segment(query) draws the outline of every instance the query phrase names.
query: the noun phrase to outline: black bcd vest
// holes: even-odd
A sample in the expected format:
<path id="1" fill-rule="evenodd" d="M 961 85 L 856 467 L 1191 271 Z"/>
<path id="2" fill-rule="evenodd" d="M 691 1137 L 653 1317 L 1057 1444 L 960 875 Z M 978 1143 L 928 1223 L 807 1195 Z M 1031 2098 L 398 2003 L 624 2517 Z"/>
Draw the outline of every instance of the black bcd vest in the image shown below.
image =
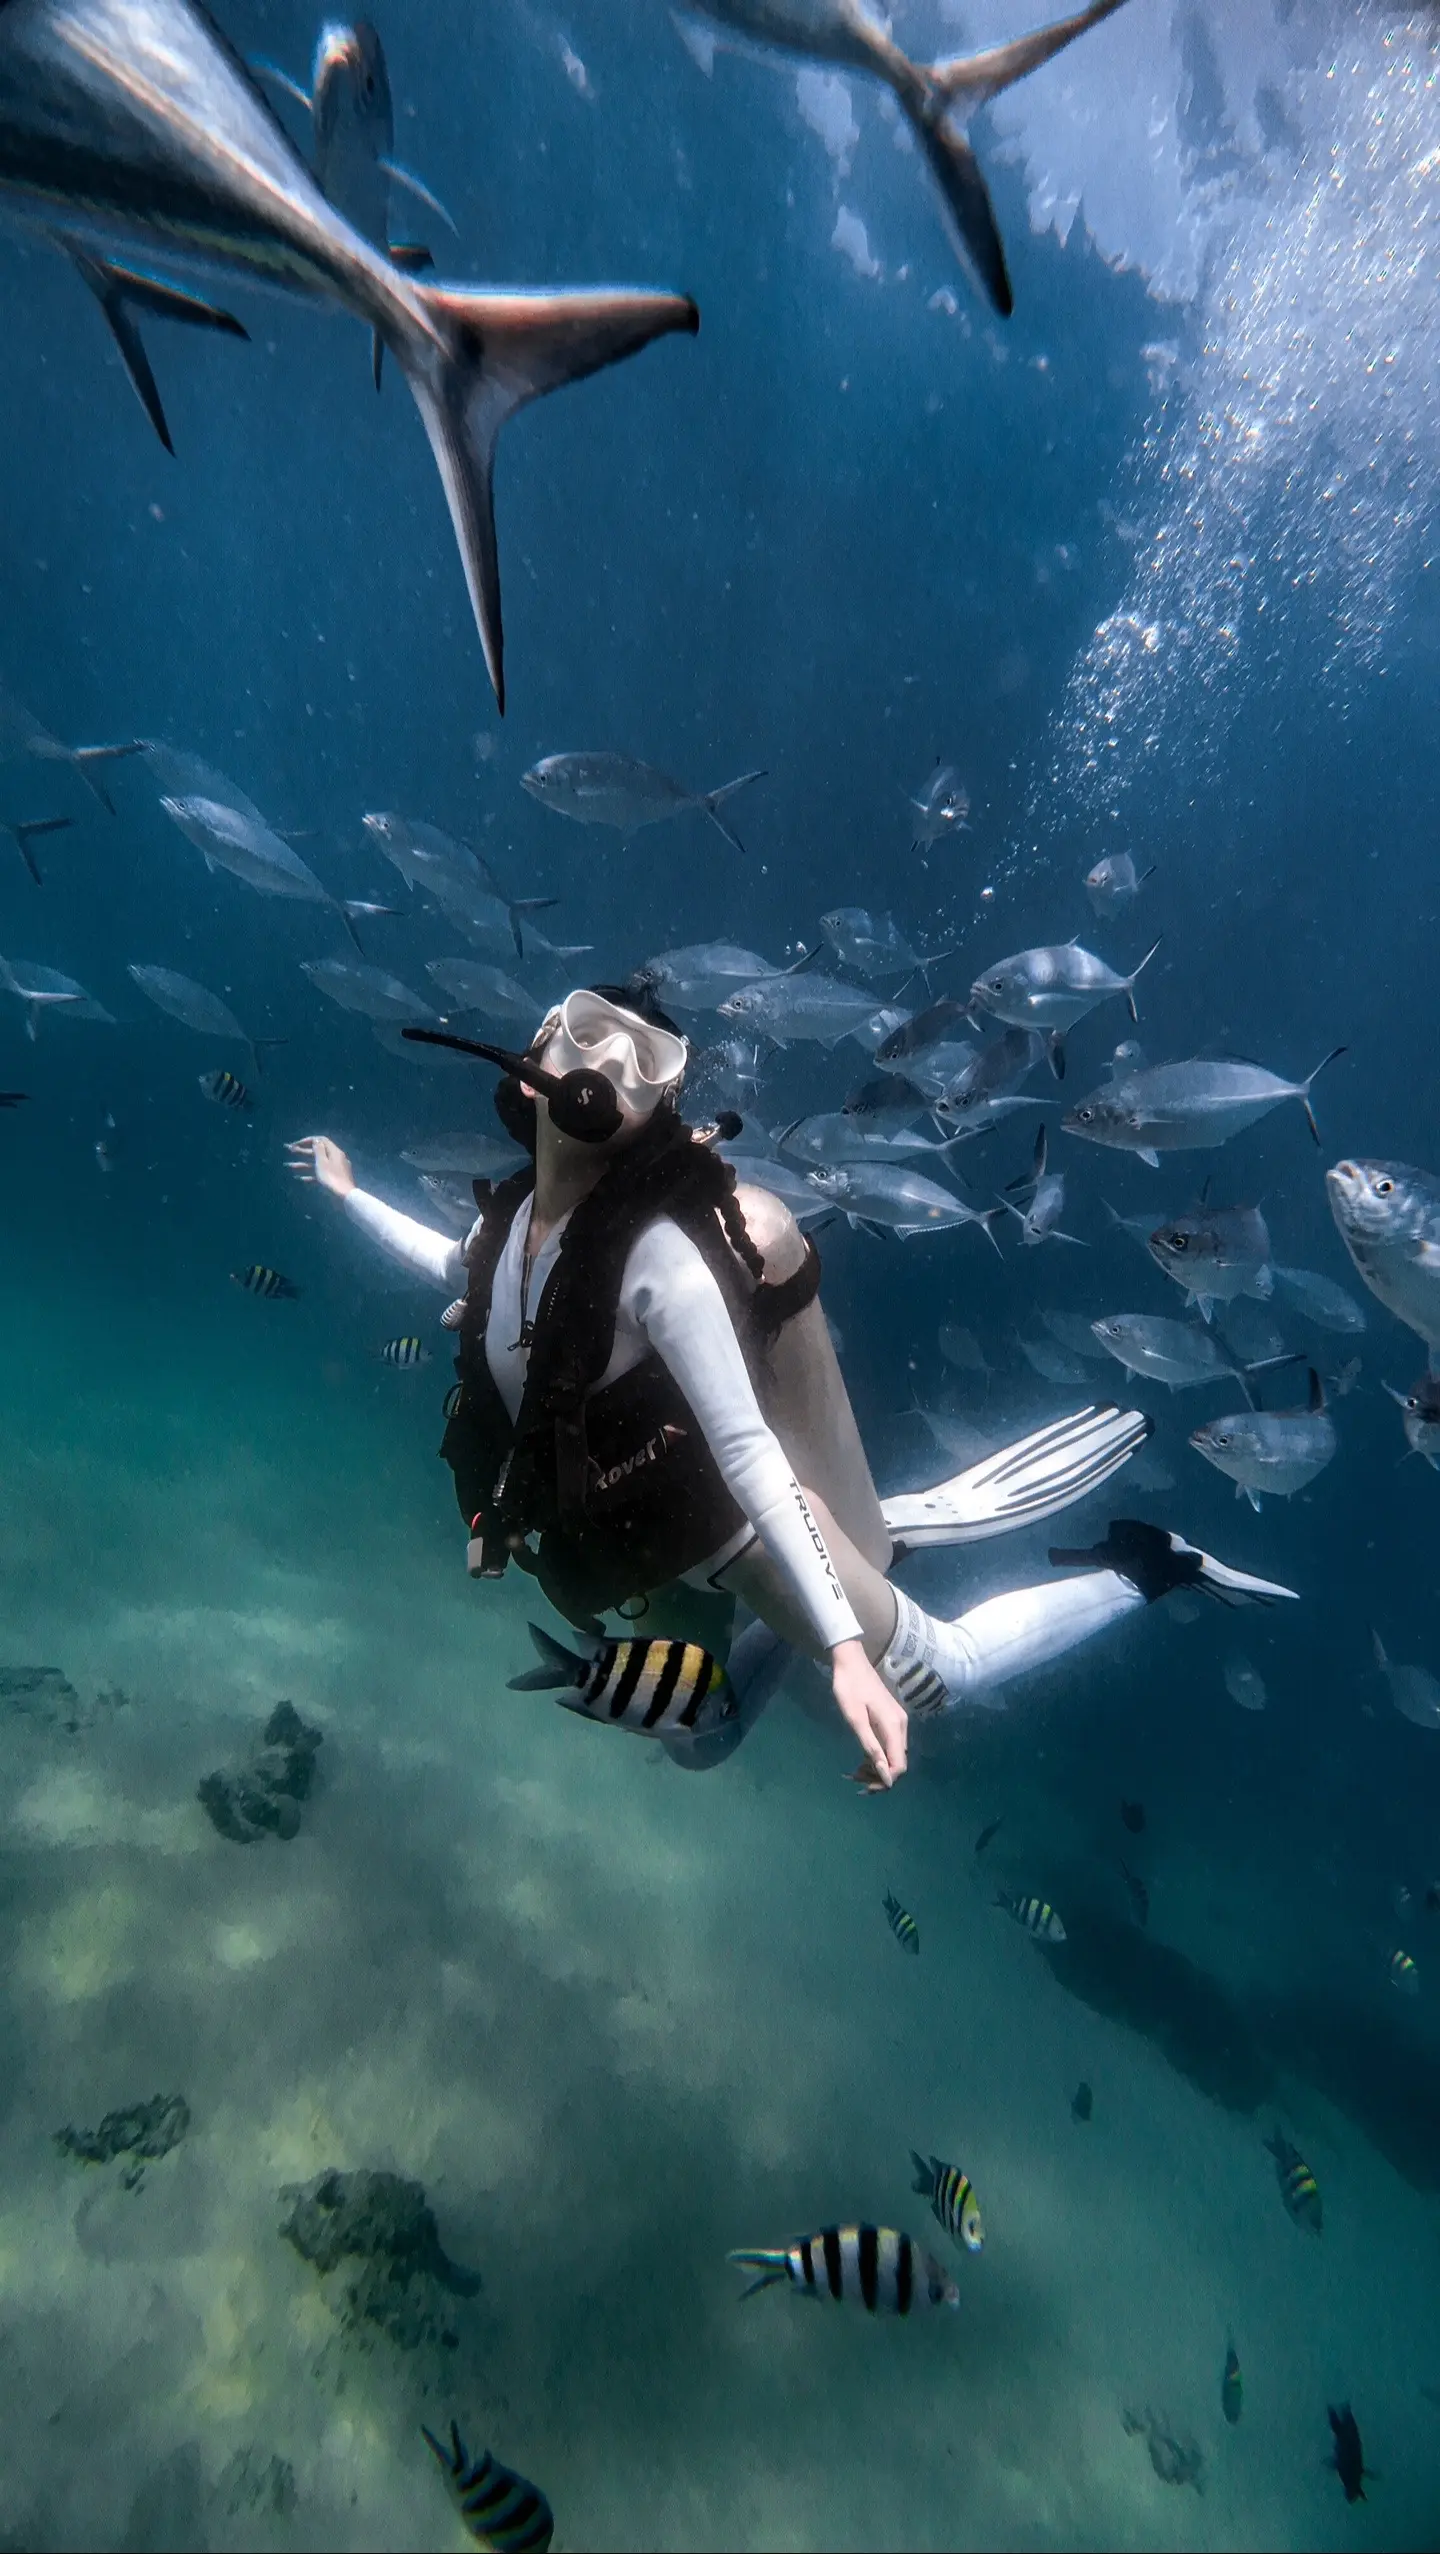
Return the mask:
<path id="1" fill-rule="evenodd" d="M 495 1272 L 517 1213 L 534 1186 L 531 1165 L 496 1186 L 474 1182 L 482 1222 L 467 1253 L 467 1288 L 442 1455 L 452 1468 L 458 1504 L 471 1531 L 471 1566 L 477 1575 L 500 1576 L 511 1558 L 535 1574 L 557 1610 L 573 1621 L 592 1616 L 670 1582 L 717 1549 L 745 1522 L 681 1390 L 655 1351 L 607 1387 L 593 1388 L 609 1364 L 625 1263 L 638 1235 L 661 1214 L 675 1221 L 700 1250 L 722 1290 L 752 1372 L 780 1328 L 814 1301 L 821 1277 L 813 1241 L 798 1272 L 778 1285 L 753 1282 L 724 1235 L 716 1197 L 734 1184 L 730 1169 L 678 1125 L 656 1131 L 651 1160 L 626 1154 L 573 1212 L 534 1317 L 527 1380 L 520 1413 L 512 1424 L 490 1371 L 485 1347 Z"/>

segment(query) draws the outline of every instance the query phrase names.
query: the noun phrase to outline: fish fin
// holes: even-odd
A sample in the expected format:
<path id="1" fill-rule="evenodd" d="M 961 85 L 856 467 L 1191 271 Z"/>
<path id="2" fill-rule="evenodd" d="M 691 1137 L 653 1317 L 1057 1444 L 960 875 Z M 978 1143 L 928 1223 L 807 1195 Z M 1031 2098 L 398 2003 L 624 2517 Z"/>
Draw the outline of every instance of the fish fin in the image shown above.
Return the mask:
<path id="1" fill-rule="evenodd" d="M 747 773 L 711 792 L 702 794 L 699 802 L 708 816 L 730 845 L 743 855 L 746 848 L 736 834 L 724 822 L 717 811 L 730 796 L 766 775 L 762 769 Z"/>
<path id="2" fill-rule="evenodd" d="M 134 313 L 139 312 L 193 326 L 210 327 L 246 340 L 248 332 L 232 314 L 207 301 L 141 272 L 98 257 L 68 238 L 60 242 L 99 305 L 133 387 L 161 444 L 173 458 L 174 447 L 159 391 Z"/>
<path id="3" fill-rule="evenodd" d="M 313 100 L 311 94 L 285 71 L 265 58 L 249 57 L 246 65 L 252 75 L 280 89 L 305 110 L 307 115 L 313 114 Z"/>
<path id="4" fill-rule="evenodd" d="M 953 100 L 943 87 L 943 75 L 955 65 L 939 64 L 918 74 L 923 85 L 918 98 L 895 92 L 940 192 L 951 239 L 984 298 L 999 317 L 1008 318 L 1013 313 L 1013 294 L 1002 240 L 985 178 L 965 132 L 950 119 Z"/>
<path id="5" fill-rule="evenodd" d="M 113 801 L 104 787 L 94 776 L 92 766 L 104 762 L 127 758 L 145 750 L 144 740 L 132 740 L 119 744 L 76 747 L 65 756 L 107 812 L 113 816 L 116 812 Z"/>
<path id="6" fill-rule="evenodd" d="M 1042 1119 L 1037 1131 L 1032 1162 L 1032 1176 L 1037 1183 L 1045 1176 L 1048 1154 L 1048 1131 L 1045 1123 Z"/>
<path id="7" fill-rule="evenodd" d="M 1208 1325 L 1213 1321 L 1215 1298 L 1202 1294 L 1195 1294 L 1190 1299 L 1199 1312 L 1204 1323 Z"/>
<path id="8" fill-rule="evenodd" d="M 30 847 L 30 837 L 45 835 L 55 831 L 68 828 L 75 820 L 62 816 L 52 818 L 21 821 L 0 828 L 10 834 L 34 884 L 38 887 L 43 884 L 42 874 Z"/>
<path id="9" fill-rule="evenodd" d="M 508 1690 L 524 1692 L 548 1690 L 573 1683 L 573 1677 L 556 1667 L 544 1666 L 525 1671 L 506 1682 Z"/>
<path id="10" fill-rule="evenodd" d="M 387 242 L 386 253 L 391 263 L 401 271 L 411 275 L 433 269 L 436 261 L 430 249 L 421 242 Z"/>
<path id="11" fill-rule="evenodd" d="M 1262 1504 L 1260 1495 L 1252 1488 L 1237 1484 L 1236 1495 L 1245 1497 L 1256 1515 L 1262 1513 Z"/>
<path id="12" fill-rule="evenodd" d="M 521 926 L 523 918 L 531 913 L 552 908 L 559 900 L 555 898 L 538 898 L 534 899 L 510 900 L 508 908 L 513 940 L 517 956 L 523 959 L 525 955 Z"/>
<path id="13" fill-rule="evenodd" d="M 1152 863 L 1145 871 L 1140 874 L 1136 881 L 1137 887 L 1157 873 L 1158 863 Z"/>
<path id="14" fill-rule="evenodd" d="M 378 329 L 372 331 L 372 379 L 377 396 L 382 390 L 384 358 L 384 340 Z"/>
<path id="15" fill-rule="evenodd" d="M 792 974 L 800 972 L 819 955 L 823 946 L 823 940 L 817 939 L 815 944 L 809 951 L 802 951 L 801 955 L 787 966 L 782 972 Z"/>
<path id="16" fill-rule="evenodd" d="M 442 220 L 455 236 L 459 236 L 458 227 L 449 212 L 434 194 L 410 171 L 400 164 L 389 159 L 381 159 L 377 164 L 392 183 L 397 184 L 432 211 Z"/>
<path id="17" fill-rule="evenodd" d="M 255 1074 L 259 1078 L 262 1072 L 262 1050 L 280 1047 L 289 1043 L 288 1039 L 283 1037 L 269 1037 L 267 1038 L 251 1038 L 246 1041 L 252 1057 Z"/>
<path id="18" fill-rule="evenodd" d="M 1312 1137 L 1317 1146 L 1322 1143 L 1309 1096 L 1313 1083 L 1329 1064 L 1343 1056 L 1348 1050 L 1348 1045 L 1342 1044 L 1331 1050 L 1313 1070 L 1300 1087 L 1300 1096 Z"/>
<path id="19" fill-rule="evenodd" d="M 1270 1300 L 1274 1293 L 1274 1277 L 1272 1267 L 1267 1262 L 1258 1269 L 1248 1291 L 1255 1297 L 1261 1300 Z"/>
<path id="20" fill-rule="evenodd" d="M 892 1235 L 892 1229 L 873 1220 L 860 1216 L 849 1215 L 847 1219 L 853 1228 L 863 1231 L 875 1240 L 887 1242 L 896 1237 L 904 1237 L 927 1228 L 923 1227 L 897 1227 Z"/>
<path id="21" fill-rule="evenodd" d="M 1058 1228 L 1053 1228 L 1046 1238 L 1076 1246 L 1086 1247 L 1091 1246 L 1081 1237 L 1072 1235 Z"/>
<path id="22" fill-rule="evenodd" d="M 1158 1151 L 1150 1147 L 1136 1148 L 1136 1157 L 1158 1172 L 1160 1166 Z M 1124 1220 L 1117 1217 L 1117 1221 Z"/>
<path id="23" fill-rule="evenodd" d="M 498 705 L 504 709 L 503 628 L 493 497 L 493 464 L 498 437 L 506 420 L 528 401 L 635 353 L 661 334 L 699 329 L 698 310 L 688 296 L 626 289 L 506 293 L 417 285 L 410 288 L 423 304 L 430 328 L 391 341 L 410 383 L 441 475 L 474 613 Z"/>
<path id="24" fill-rule="evenodd" d="M 910 2158 L 915 2178 L 912 2183 L 912 2191 L 929 2197 L 933 2195 L 935 2184 L 934 2170 L 917 2151 L 911 2150 Z"/>
<path id="25" fill-rule="evenodd" d="M 1045 1046 L 1053 1076 L 1058 1081 L 1063 1081 L 1066 1073 L 1066 1056 L 1063 1032 L 1053 1029 L 1046 1035 Z"/>
<path id="26" fill-rule="evenodd" d="M 1326 1408 L 1326 1399 L 1323 1381 L 1318 1371 L 1313 1366 L 1308 1369 L 1308 1385 L 1307 1408 L 1310 1414 L 1322 1413 Z"/>
<path id="27" fill-rule="evenodd" d="M 1126 990 L 1127 1005 L 1133 1022 L 1138 1025 L 1138 1010 L 1135 1002 L 1133 988 L 1138 976 L 1148 965 L 1163 943 L 1158 939 L 1138 964 L 1127 983 Z"/>

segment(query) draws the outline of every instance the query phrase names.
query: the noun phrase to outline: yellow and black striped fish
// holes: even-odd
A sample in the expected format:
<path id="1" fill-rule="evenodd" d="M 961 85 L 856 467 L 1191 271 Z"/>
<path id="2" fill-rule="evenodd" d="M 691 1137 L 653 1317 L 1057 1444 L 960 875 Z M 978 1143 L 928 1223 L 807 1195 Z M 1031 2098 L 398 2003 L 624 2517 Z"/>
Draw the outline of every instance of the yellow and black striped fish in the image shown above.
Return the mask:
<path id="1" fill-rule="evenodd" d="M 1315 2176 L 1299 2152 L 1278 2130 L 1264 2143 L 1275 2160 L 1277 2176 L 1284 2205 L 1294 2222 L 1319 2235 L 1323 2226 L 1323 2204 Z"/>
<path id="2" fill-rule="evenodd" d="M 1003 1909 L 1036 1939 L 1053 1944 L 1064 1943 L 1067 1938 L 1066 1930 L 1058 1913 L 1045 1901 L 1037 1896 L 1016 1897 L 1004 1892 L 996 1892 L 994 1903 Z"/>
<path id="3" fill-rule="evenodd" d="M 959 2307 L 959 2290 L 936 2259 L 920 2249 L 904 2231 L 864 2224 L 826 2228 L 779 2249 L 730 2252 L 730 2263 L 759 2273 L 744 2292 L 745 2298 L 786 2279 L 803 2294 L 860 2303 L 870 2312 L 904 2314 L 928 2306 Z"/>
<path id="4" fill-rule="evenodd" d="M 735 1717 L 736 1700 L 725 1673 L 713 1656 L 697 1644 L 665 1639 L 603 1640 L 590 1657 L 575 1655 L 532 1623 L 530 1633 L 544 1664 L 509 1680 L 511 1690 L 526 1691 L 572 1686 L 576 1693 L 559 1695 L 564 1707 L 598 1721 L 655 1736 L 699 1737 Z"/>
<path id="5" fill-rule="evenodd" d="M 220 1105 L 232 1109 L 247 1111 L 253 1106 L 250 1091 L 239 1078 L 227 1068 L 217 1068 L 198 1077 L 200 1089 L 207 1098 Z"/>
<path id="6" fill-rule="evenodd" d="M 449 2448 L 422 2425 L 422 2433 L 438 2459 L 466 2525 L 477 2544 L 495 2554 L 546 2554 L 554 2533 L 554 2516 L 549 2502 L 539 2488 L 498 2461 L 488 2450 L 471 2461 L 456 2424 L 451 2423 Z"/>
<path id="7" fill-rule="evenodd" d="M 263 1264 L 255 1263 L 240 1271 L 232 1272 L 231 1281 L 247 1291 L 269 1300 L 286 1299 L 297 1299 L 301 1291 L 293 1282 L 279 1272 Z"/>
<path id="8" fill-rule="evenodd" d="M 379 1351 L 379 1359 L 397 1368 L 413 1368 L 429 1363 L 431 1359 L 431 1351 L 417 1335 L 402 1335 L 387 1341 Z"/>
<path id="9" fill-rule="evenodd" d="M 935 2217 L 955 2241 L 974 2254 L 984 2247 L 983 2219 L 969 2178 L 959 2167 L 932 2156 L 928 2162 L 917 2152 L 911 2149 L 911 2162 L 914 2173 L 913 2190 L 927 2197 Z"/>
<path id="10" fill-rule="evenodd" d="M 892 1932 L 900 1946 L 907 1952 L 918 1956 L 920 1949 L 919 1927 L 913 1916 L 903 1908 L 892 1892 L 887 1891 L 883 1900 L 884 1910 Z"/>

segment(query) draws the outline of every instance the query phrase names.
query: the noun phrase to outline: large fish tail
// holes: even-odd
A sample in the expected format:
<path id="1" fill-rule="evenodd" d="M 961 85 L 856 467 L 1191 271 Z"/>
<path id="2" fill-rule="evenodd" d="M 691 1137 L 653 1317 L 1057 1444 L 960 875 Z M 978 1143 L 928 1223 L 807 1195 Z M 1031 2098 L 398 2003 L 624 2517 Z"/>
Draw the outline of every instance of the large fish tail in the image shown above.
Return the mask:
<path id="1" fill-rule="evenodd" d="M 1149 964 L 1162 944 L 1158 938 L 1135 968 L 1126 986 L 1126 998 L 1132 1021 L 1138 1025 L 1138 1010 L 1135 1003 L 1133 987 L 1139 975 Z"/>
<path id="2" fill-rule="evenodd" d="M 935 2187 L 935 2171 L 916 2150 L 911 2150 L 910 2158 L 914 2174 L 912 2191 L 929 2199 L 933 2198 Z"/>
<path id="3" fill-rule="evenodd" d="M 424 307 L 429 330 L 395 331 L 389 340 L 408 377 L 439 469 L 496 698 L 504 713 L 503 630 L 493 496 L 493 465 L 499 433 L 506 420 L 528 401 L 631 355 L 662 334 L 699 328 L 697 307 L 685 295 L 629 289 L 502 293 L 416 284 L 410 288 Z"/>
<path id="4" fill-rule="evenodd" d="M 966 136 L 951 119 L 973 111 L 1041 65 L 1121 5 L 1121 0 L 1091 0 L 1091 6 L 1028 35 L 980 53 L 917 66 L 918 95 L 900 97 L 956 228 L 964 252 L 994 310 L 1009 317 L 1014 301 L 1002 242 L 985 182 Z"/>
<path id="5" fill-rule="evenodd" d="M 1318 1147 L 1321 1143 L 1321 1137 L 1310 1100 L 1310 1092 L 1314 1082 L 1329 1064 L 1337 1060 L 1349 1050 L 1343 1043 L 1332 1049 L 1313 1070 L 1300 1087 L 1300 1096 L 1312 1137 Z"/>
<path id="6" fill-rule="evenodd" d="M 738 2268 L 756 2270 L 759 2274 L 742 2292 L 740 2303 L 770 2286 L 782 2282 L 788 2277 L 787 2256 L 783 2250 L 762 2250 L 758 2251 L 732 2251 L 726 2256 L 730 2263 Z"/>
<path id="7" fill-rule="evenodd" d="M 583 1681 L 588 1662 L 566 1648 L 532 1623 L 527 1627 L 543 1664 L 507 1681 L 509 1690 L 536 1691 L 576 1685 Z"/>
<path id="8" fill-rule="evenodd" d="M 711 792 L 703 794 L 701 803 L 706 813 L 729 844 L 743 855 L 745 851 L 745 845 L 722 818 L 718 809 L 732 796 L 766 775 L 763 770 L 755 770 L 742 775 Z"/>

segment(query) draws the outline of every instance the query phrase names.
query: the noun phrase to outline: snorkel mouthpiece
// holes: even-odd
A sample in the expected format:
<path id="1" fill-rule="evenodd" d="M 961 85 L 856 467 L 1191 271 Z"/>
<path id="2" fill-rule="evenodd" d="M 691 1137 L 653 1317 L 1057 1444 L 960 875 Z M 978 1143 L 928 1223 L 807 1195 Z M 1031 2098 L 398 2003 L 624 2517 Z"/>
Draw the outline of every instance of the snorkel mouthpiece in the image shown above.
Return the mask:
<path id="1" fill-rule="evenodd" d="M 562 1134 L 586 1143 L 605 1141 L 619 1130 L 625 1116 L 613 1086 L 603 1072 L 582 1068 L 558 1076 L 544 1070 L 523 1053 L 425 1028 L 405 1027 L 401 1033 L 405 1040 L 445 1047 L 492 1063 L 547 1099 L 551 1121 Z"/>

